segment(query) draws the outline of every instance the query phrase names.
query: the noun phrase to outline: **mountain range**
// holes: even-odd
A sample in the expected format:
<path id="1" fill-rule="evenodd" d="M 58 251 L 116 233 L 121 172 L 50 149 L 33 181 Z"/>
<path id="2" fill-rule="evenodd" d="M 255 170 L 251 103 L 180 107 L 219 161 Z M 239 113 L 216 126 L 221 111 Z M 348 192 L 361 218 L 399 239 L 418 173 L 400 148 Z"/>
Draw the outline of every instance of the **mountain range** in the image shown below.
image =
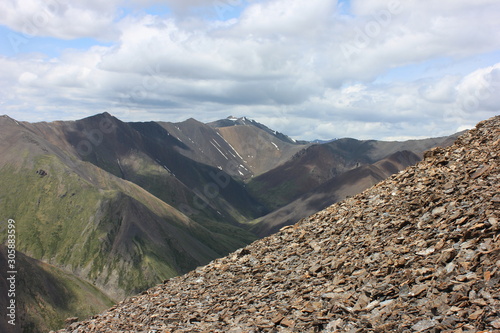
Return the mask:
<path id="1" fill-rule="evenodd" d="M 169 279 L 85 321 L 72 323 L 58 333 L 117 332 L 280 332 L 284 333 L 345 332 L 500 332 L 500 172 L 500 116 L 480 123 L 472 130 L 461 135 L 452 146 L 445 148 L 438 147 L 426 152 L 424 160 L 382 181 L 359 194 L 335 204 L 273 234 L 182 276 Z"/>
<path id="2" fill-rule="evenodd" d="M 192 118 L 180 123 L 158 122 L 123 122 L 106 112 L 82 120 L 32 123 L 17 121 L 7 116 L 0 116 L 0 209 L 3 218 L 16 220 L 17 248 L 27 267 L 26 284 L 40 286 L 41 293 L 26 292 L 22 299 L 26 309 L 51 308 L 58 311 L 27 311 L 22 323 L 34 331 L 61 326 L 66 316 L 84 317 L 128 296 L 136 294 L 161 281 L 190 271 L 208 263 L 344 198 L 354 195 L 420 160 L 425 150 L 451 144 L 457 136 L 401 142 L 362 141 L 353 139 L 341 139 L 321 144 L 294 140 L 250 119 L 232 117 L 205 124 Z M 64 301 L 51 299 L 48 291 L 63 282 L 74 287 L 57 294 L 69 296 Z M 5 243 L 7 233 L 1 232 L 0 242 Z M 67 299 L 77 299 L 78 307 Z"/>

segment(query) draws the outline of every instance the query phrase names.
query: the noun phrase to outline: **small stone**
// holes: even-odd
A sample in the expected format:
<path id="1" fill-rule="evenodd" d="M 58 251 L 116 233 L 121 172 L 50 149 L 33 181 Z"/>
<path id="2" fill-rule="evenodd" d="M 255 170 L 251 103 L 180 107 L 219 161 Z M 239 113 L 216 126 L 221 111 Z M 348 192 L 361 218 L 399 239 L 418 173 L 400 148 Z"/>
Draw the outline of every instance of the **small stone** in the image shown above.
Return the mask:
<path id="1" fill-rule="evenodd" d="M 65 320 L 65 324 L 68 326 L 79 321 L 77 320 L 80 318 L 76 317 L 71 317 L 66 319 Z"/>
<path id="2" fill-rule="evenodd" d="M 491 326 L 497 329 L 500 329 L 500 318 L 498 319 L 497 319 L 491 322 L 490 323 Z"/>
<path id="3" fill-rule="evenodd" d="M 471 320 L 476 320 L 483 314 L 483 310 L 481 309 L 478 310 L 474 312 L 475 313 L 470 314 L 468 318 Z"/>
<path id="4" fill-rule="evenodd" d="M 379 305 L 380 305 L 380 301 L 376 300 L 371 302 L 365 307 L 366 308 L 362 310 L 366 311 L 370 311 L 372 310 Z"/>
<path id="5" fill-rule="evenodd" d="M 436 326 L 437 324 L 438 323 L 434 320 L 429 320 L 425 319 L 427 320 L 422 320 L 417 323 L 411 327 L 414 331 L 418 332 L 423 331 Z"/>
<path id="6" fill-rule="evenodd" d="M 280 323 L 282 325 L 287 327 L 292 328 L 294 327 L 295 323 L 294 321 L 288 318 L 283 318 Z"/>
<path id="7" fill-rule="evenodd" d="M 421 285 L 417 285 L 413 287 L 412 288 L 409 294 L 409 296 L 410 296 L 414 297 L 419 295 L 428 288 L 428 286 L 423 284 Z"/>
<path id="8" fill-rule="evenodd" d="M 322 265 L 320 265 L 318 264 L 313 266 L 308 270 L 312 273 L 317 273 L 321 271 L 323 269 Z"/>
<path id="9" fill-rule="evenodd" d="M 435 248 L 433 247 L 429 247 L 431 248 L 428 248 L 424 250 L 420 251 L 416 253 L 417 255 L 426 256 L 431 254 L 435 252 Z"/>
<path id="10" fill-rule="evenodd" d="M 236 256 L 240 258 L 244 256 L 248 255 L 252 252 L 247 248 L 242 248 L 244 249 L 241 249 L 236 252 Z"/>
<path id="11" fill-rule="evenodd" d="M 440 215 L 444 213 L 445 211 L 446 213 L 446 207 L 442 206 L 443 207 L 438 207 L 433 209 L 431 214 L 434 216 Z"/>
<path id="12" fill-rule="evenodd" d="M 279 314 L 275 316 L 270 320 L 274 323 L 276 324 L 280 323 L 283 320 L 284 316 L 280 314 Z"/>
<path id="13" fill-rule="evenodd" d="M 474 172 L 471 176 L 472 179 L 474 179 L 478 178 L 484 174 L 491 169 L 489 165 L 484 165 L 486 166 L 481 167 Z"/>

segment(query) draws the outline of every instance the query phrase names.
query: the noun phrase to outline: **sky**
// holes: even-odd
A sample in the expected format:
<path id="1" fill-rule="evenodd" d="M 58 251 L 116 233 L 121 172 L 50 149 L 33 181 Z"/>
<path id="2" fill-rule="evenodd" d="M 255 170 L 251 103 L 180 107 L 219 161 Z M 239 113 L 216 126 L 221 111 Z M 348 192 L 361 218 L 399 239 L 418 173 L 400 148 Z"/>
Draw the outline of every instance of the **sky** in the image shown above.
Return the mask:
<path id="1" fill-rule="evenodd" d="M 123 0 L 1 0 L 0 5 L 0 112 L 18 120 L 30 122 L 79 119 L 106 111 L 124 121 L 181 121 L 191 118 L 207 122 L 231 116 L 249 117 L 293 138 L 306 140 L 351 137 L 362 139 L 401 140 L 448 135 L 473 126 L 480 121 L 500 114 L 500 2 L 495 0 Z"/>

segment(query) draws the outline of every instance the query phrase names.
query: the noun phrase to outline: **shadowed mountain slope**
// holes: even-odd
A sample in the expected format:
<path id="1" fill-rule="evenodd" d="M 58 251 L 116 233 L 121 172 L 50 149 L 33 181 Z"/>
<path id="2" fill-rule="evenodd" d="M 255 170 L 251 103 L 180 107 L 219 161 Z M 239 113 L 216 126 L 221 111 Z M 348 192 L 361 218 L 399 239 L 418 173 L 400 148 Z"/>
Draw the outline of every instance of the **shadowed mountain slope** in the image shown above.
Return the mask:
<path id="1" fill-rule="evenodd" d="M 165 278 L 181 274 L 244 245 L 255 239 L 252 234 L 229 222 L 210 219 L 210 209 L 200 210 L 200 218 L 195 221 L 164 201 L 134 183 L 111 174 L 126 169 L 120 161 L 127 148 L 137 150 L 145 139 L 138 132 L 118 123 L 115 137 L 106 132 L 99 144 L 93 144 L 92 151 L 84 156 L 90 162 L 80 160 L 77 150 L 81 141 L 88 140 L 77 136 L 82 132 L 100 128 L 101 120 L 91 119 L 96 127 L 92 127 L 86 122 L 59 122 L 52 127 L 46 123 L 31 124 L 18 122 L 3 116 L 0 120 L 0 150 L 2 157 L 0 161 L 0 207 L 2 214 L 18 221 L 19 236 L 17 249 L 34 258 L 57 265 L 105 290 L 107 294 L 116 299 L 139 292 Z M 196 195 L 177 181 L 172 179 L 173 186 L 167 187 L 163 191 L 182 189 L 192 198 Z M 136 159 L 148 162 L 148 154 L 137 153 Z M 237 211 L 228 204 L 228 208 L 236 211 L 235 215 L 246 213 Z M 230 199 L 234 202 L 240 200 L 236 194 Z M 0 239 L 2 243 L 7 235 L 2 234 Z M 109 146 L 115 141 L 116 149 Z M 245 210 L 251 212 L 255 205 Z M 65 140 L 69 136 L 71 145 Z M 229 183 L 227 189 L 232 190 Z"/>
<path id="2" fill-rule="evenodd" d="M 423 332 L 482 331 L 497 332 L 500 327 L 500 244 L 499 240 L 500 224 L 500 116 L 478 124 L 476 128 L 462 135 L 455 144 L 445 149 L 435 149 L 425 154 L 425 160 L 393 176 L 358 195 L 336 204 L 274 234 L 185 275 L 168 280 L 136 297 L 130 298 L 91 320 L 72 324 L 69 329 L 60 332 L 115 332 L 159 330 L 181 332 L 352 332 L 357 331 L 392 332 Z"/>
<path id="3" fill-rule="evenodd" d="M 246 180 L 256 175 L 267 171 L 279 165 L 291 157 L 294 153 L 307 146 L 305 142 L 299 144 L 284 135 L 273 131 L 265 126 L 254 121 L 244 118 L 232 120 L 226 119 L 207 124 L 202 123 L 192 118 L 180 123 L 160 122 L 156 123 L 165 129 L 167 133 L 179 143 L 175 148 L 177 152 L 190 159 L 219 169 L 238 179 Z"/>
<path id="4" fill-rule="evenodd" d="M 91 163 L 118 177 L 135 183 L 175 208 L 185 211 L 189 208 L 199 214 L 199 219 L 219 220 L 222 213 L 224 221 L 235 224 L 239 221 L 262 215 L 262 209 L 240 184 L 217 167 L 192 159 L 192 155 L 184 152 L 200 148 L 196 146 L 188 146 L 182 141 L 191 142 L 186 139 L 180 141 L 177 134 L 172 134 L 157 122 L 125 123 L 106 113 L 94 116 L 72 122 L 60 122 L 56 124 L 60 133 L 55 134 L 51 123 L 35 123 L 28 126 L 43 133 L 43 137 L 63 147 L 68 147 L 68 152 L 73 153 L 75 157 Z M 203 196 L 204 188 L 222 180 L 224 186 L 218 186 L 218 193 L 209 200 Z M 185 122 L 184 130 L 188 133 L 186 124 L 195 123 L 194 129 L 207 129 L 213 132 L 212 128 L 192 120 Z M 199 209 L 196 203 L 203 201 L 203 209 Z M 206 141 L 201 137 L 197 137 L 200 144 Z"/>
<path id="5" fill-rule="evenodd" d="M 209 126 L 194 119 L 189 119 L 180 123 L 175 123 L 159 122 L 159 124 L 169 132 L 173 136 L 185 145 L 176 148 L 183 155 L 194 160 L 223 170 L 232 176 L 240 178 L 251 177 L 251 171 L 247 169 L 244 161 L 229 143 L 224 140 L 215 128 Z"/>
<path id="6" fill-rule="evenodd" d="M 392 154 L 392 155 L 373 164 L 366 165 L 350 170 L 328 180 L 312 190 L 300 196 L 299 198 L 261 218 L 257 219 L 256 224 L 252 227 L 252 231 L 261 237 L 265 237 L 277 231 L 284 226 L 293 224 L 301 219 L 327 207 L 332 204 L 359 193 L 407 167 L 416 164 L 421 159 L 415 154 L 408 151 L 403 151 Z"/>
<path id="7" fill-rule="evenodd" d="M 5 312 L 8 305 L 4 296 L 0 297 L 0 331 L 9 333 L 24 332 L 45 332 L 63 326 L 66 318 L 76 316 L 83 320 L 113 305 L 114 301 L 89 283 L 78 278 L 74 275 L 63 271 L 55 267 L 26 256 L 20 252 L 16 252 L 16 259 L 17 273 L 15 277 L 16 285 L 16 315 L 15 326 L 7 323 L 10 319 Z M 7 247 L 0 244 L 0 273 L 2 277 L 0 281 L 2 293 L 10 288 L 5 283 L 8 276 L 7 255 Z"/>

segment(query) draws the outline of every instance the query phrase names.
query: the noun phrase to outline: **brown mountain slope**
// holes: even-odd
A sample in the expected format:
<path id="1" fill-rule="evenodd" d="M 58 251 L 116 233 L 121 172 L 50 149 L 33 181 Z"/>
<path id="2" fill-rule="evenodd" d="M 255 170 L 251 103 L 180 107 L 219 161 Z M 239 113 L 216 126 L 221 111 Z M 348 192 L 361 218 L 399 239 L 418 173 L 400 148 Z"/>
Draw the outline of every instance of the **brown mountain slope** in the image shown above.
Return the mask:
<path id="1" fill-rule="evenodd" d="M 267 171 L 286 161 L 296 152 L 308 145 L 304 143 L 295 143 L 287 137 L 271 130 L 263 125 L 251 120 L 244 118 L 233 120 L 225 119 L 206 124 L 191 118 L 180 123 L 158 122 L 170 135 L 181 143 L 175 149 L 184 156 L 201 163 L 220 169 L 238 179 L 246 180 L 256 175 Z"/>
<path id="2" fill-rule="evenodd" d="M 191 118 L 181 123 L 175 123 L 159 122 L 159 124 L 167 130 L 171 135 L 175 137 L 185 145 L 177 148 L 178 151 L 185 156 L 196 161 L 219 168 L 233 176 L 240 178 L 251 177 L 251 172 L 246 166 L 246 164 L 242 158 L 234 149 L 218 132 L 215 128 Z"/>
<path id="3" fill-rule="evenodd" d="M 260 237 L 264 237 L 276 232 L 284 226 L 293 224 L 301 219 L 327 207 L 332 204 L 359 193 L 368 188 L 389 177 L 389 176 L 417 163 L 421 159 L 415 154 L 408 151 L 403 151 L 392 154 L 392 155 L 373 164 L 362 166 L 343 173 L 325 182 L 316 188 L 302 195 L 297 199 L 283 207 L 278 209 L 263 217 L 258 219 L 256 223 L 251 230 Z"/>
<path id="4" fill-rule="evenodd" d="M 452 143 L 458 134 L 447 137 L 399 142 L 389 142 L 370 140 L 359 140 L 347 138 L 324 144 L 313 145 L 300 151 L 287 161 L 275 168 L 249 181 L 248 187 L 255 197 L 259 198 L 272 211 L 282 207 L 299 198 L 302 194 L 312 191 L 317 187 L 333 178 L 363 165 L 369 165 L 398 152 L 406 150 L 418 155 L 422 156 L 423 151 L 438 146 L 446 146 Z"/>
<path id="5" fill-rule="evenodd" d="M 183 276 L 171 279 L 139 296 L 127 300 L 91 320 L 73 324 L 67 332 L 173 331 L 178 332 L 348 332 L 426 332 L 481 331 L 497 332 L 500 328 L 500 193 L 500 116 L 480 124 L 459 138 L 455 144 L 446 149 L 436 149 L 427 154 L 424 161 L 397 174 L 356 196 L 334 205 L 296 224 Z"/>
<path id="6" fill-rule="evenodd" d="M 287 161 L 296 153 L 311 145 L 307 143 L 297 143 L 282 134 L 273 131 L 259 123 L 245 118 L 241 118 L 236 120 L 223 120 L 209 124 L 217 129 L 221 136 L 234 150 L 238 152 L 238 156 L 242 159 L 246 169 L 250 171 L 250 174 L 245 174 L 244 179 L 248 180 L 250 177 L 257 176 L 277 167 Z"/>

